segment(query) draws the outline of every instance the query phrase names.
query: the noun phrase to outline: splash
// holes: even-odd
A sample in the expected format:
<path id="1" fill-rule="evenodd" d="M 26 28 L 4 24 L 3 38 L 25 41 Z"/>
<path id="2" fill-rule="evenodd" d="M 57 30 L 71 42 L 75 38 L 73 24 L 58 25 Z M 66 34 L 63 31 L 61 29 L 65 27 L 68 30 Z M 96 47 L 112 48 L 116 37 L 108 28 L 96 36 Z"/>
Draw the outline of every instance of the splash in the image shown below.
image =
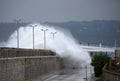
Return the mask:
<path id="1" fill-rule="evenodd" d="M 53 51 L 57 53 L 57 55 L 63 58 L 66 66 L 75 66 L 79 67 L 83 66 L 83 67 L 89 64 L 90 64 L 91 60 L 89 55 L 88 52 L 87 52 L 80 47 L 80 46 L 75 40 L 70 33 L 70 32 L 64 30 L 63 32 L 63 29 L 59 29 L 55 27 L 51 27 L 46 25 L 37 24 L 37 25 L 34 29 L 34 45 L 35 49 L 44 49 L 44 32 L 40 30 L 43 29 L 49 29 L 45 32 L 46 36 L 45 34 L 46 40 L 46 49 L 52 50 Z M 34 25 L 36 24 L 31 24 L 25 27 L 20 27 L 19 30 L 19 47 L 22 48 L 32 48 L 33 46 L 33 31 L 31 26 L 30 28 L 30 25 Z M 17 31 L 14 31 L 12 35 L 10 37 L 8 41 L 6 42 L 5 46 L 8 47 L 17 47 Z M 58 33 L 54 34 L 54 38 L 53 35 L 50 33 L 52 32 L 56 32 Z"/>

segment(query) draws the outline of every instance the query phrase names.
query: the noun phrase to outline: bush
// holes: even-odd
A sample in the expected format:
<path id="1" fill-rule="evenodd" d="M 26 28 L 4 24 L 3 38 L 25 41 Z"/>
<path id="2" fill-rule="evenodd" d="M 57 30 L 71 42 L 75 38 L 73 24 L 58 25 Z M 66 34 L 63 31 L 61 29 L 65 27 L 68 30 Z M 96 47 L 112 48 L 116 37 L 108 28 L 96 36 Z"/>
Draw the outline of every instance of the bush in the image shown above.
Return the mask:
<path id="1" fill-rule="evenodd" d="M 108 57 L 105 53 L 99 52 L 101 53 L 98 53 L 93 57 L 91 65 L 94 66 L 95 77 L 98 77 L 102 75 L 102 69 L 106 63 L 108 63 L 110 59 L 110 57 Z"/>

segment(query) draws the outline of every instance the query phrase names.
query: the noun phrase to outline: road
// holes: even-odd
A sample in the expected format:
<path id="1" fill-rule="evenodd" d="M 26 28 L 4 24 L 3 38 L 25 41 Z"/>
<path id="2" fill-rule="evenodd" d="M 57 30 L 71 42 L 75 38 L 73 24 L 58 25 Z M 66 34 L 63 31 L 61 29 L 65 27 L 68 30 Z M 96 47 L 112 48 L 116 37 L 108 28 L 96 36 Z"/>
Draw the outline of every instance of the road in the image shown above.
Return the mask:
<path id="1" fill-rule="evenodd" d="M 83 68 L 78 69 L 74 68 L 72 69 L 65 69 L 63 70 L 58 74 L 53 75 L 49 77 L 43 79 L 39 78 L 35 80 L 32 81 L 85 81 L 84 78 L 86 78 L 86 70 L 87 69 Z M 88 68 L 87 71 L 87 73 L 88 81 L 90 81 L 91 77 L 92 72 L 93 74 L 93 69 Z"/>

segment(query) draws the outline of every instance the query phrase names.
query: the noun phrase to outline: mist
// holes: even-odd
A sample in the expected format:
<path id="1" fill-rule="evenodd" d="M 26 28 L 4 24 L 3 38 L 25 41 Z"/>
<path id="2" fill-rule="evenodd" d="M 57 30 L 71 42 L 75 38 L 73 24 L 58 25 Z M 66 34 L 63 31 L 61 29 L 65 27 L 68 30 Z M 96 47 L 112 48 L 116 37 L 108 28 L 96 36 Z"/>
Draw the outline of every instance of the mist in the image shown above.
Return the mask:
<path id="1" fill-rule="evenodd" d="M 63 29 L 60 29 L 55 27 L 44 25 L 38 24 L 37 22 L 37 25 L 34 29 L 34 45 L 35 49 L 44 49 L 44 32 L 40 30 L 43 29 L 47 29 L 46 33 L 45 31 L 46 45 L 46 49 L 54 51 L 57 55 L 58 56 L 64 59 L 65 65 L 65 66 L 70 67 L 83 67 L 89 65 L 91 63 L 91 59 L 88 52 L 80 47 L 80 46 L 69 31 L 67 29 L 67 31 Z M 24 27 L 21 27 L 17 30 L 19 30 L 19 47 L 22 48 L 32 49 L 33 47 L 33 31 L 31 25 L 33 26 L 36 25 L 36 23 L 32 24 L 30 24 Z M 7 47 L 12 47 L 16 48 L 17 46 L 17 31 L 15 30 L 9 38 L 7 42 L 3 42 L 4 44 L 1 43 L 2 46 Z M 57 32 L 54 36 L 50 33 L 52 32 Z"/>

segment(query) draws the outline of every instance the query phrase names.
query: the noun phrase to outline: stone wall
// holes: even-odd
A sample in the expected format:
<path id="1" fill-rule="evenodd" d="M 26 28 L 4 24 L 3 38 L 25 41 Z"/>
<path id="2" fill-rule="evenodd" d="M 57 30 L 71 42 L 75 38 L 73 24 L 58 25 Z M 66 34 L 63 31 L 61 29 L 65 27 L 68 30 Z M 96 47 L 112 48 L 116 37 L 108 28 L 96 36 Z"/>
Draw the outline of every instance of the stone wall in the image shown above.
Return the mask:
<path id="1" fill-rule="evenodd" d="M 4 47 L 0 48 L 0 58 L 13 57 L 21 57 L 25 56 L 23 57 L 28 56 L 54 56 L 55 54 L 55 53 L 49 50 L 45 50 L 35 49 L 24 49 L 18 48 L 20 49 L 14 48 L 7 48 L 5 47 L 3 48 Z"/>
<path id="2" fill-rule="evenodd" d="M 115 50 L 115 59 L 111 59 L 111 61 L 107 64 L 104 66 L 103 71 L 103 75 L 104 81 L 120 81 L 120 50 Z"/>
<path id="3" fill-rule="evenodd" d="M 48 56 L 44 56 L 39 58 L 38 57 L 34 58 L 25 59 L 25 78 L 26 80 L 35 78 L 47 73 L 58 71 L 60 70 L 60 59 L 59 58 L 55 56 L 51 56 L 47 57 Z"/>
<path id="4" fill-rule="evenodd" d="M 5 59 L 7 58 L 3 58 L 1 59 L 0 57 L 0 81 L 24 81 L 25 79 L 24 75 L 25 73 L 25 68 L 24 70 L 25 63 L 23 58 L 19 59 L 15 58 L 12 59 L 12 58 Z"/>
<path id="5" fill-rule="evenodd" d="M 12 58 L 12 53 L 7 52 L 9 53 L 8 54 L 6 53 L 7 54 L 3 56 L 5 57 L 3 58 L 4 57 L 0 58 L 0 81 L 18 81 L 33 80 L 31 79 L 36 78 L 42 75 L 46 75 L 45 74 L 53 72 L 58 71 L 61 69 L 60 66 L 60 59 L 56 56 L 54 55 L 56 54 L 46 54 L 50 52 L 51 51 L 47 52 L 44 49 L 44 52 L 41 56 L 40 52 L 38 55 L 37 52 L 35 57 L 34 52 L 31 53 L 31 56 L 27 56 L 30 54 L 28 52 L 27 54 L 22 51 L 23 52 L 25 56 L 21 55 L 17 56 L 18 57 L 14 56 Z M 4 52 L 1 52 L 1 56 L 3 53 Z M 13 51 L 14 55 L 16 55 L 18 54 L 15 54 Z M 5 56 L 8 55 L 8 57 Z M 53 53 L 52 51 L 51 53 Z M 8 48 L 7 49 L 8 51 Z"/>
<path id="6" fill-rule="evenodd" d="M 119 72 L 111 71 L 113 70 L 110 71 L 106 69 L 106 65 L 103 69 L 103 73 L 104 81 L 120 81 L 120 73 Z"/>

